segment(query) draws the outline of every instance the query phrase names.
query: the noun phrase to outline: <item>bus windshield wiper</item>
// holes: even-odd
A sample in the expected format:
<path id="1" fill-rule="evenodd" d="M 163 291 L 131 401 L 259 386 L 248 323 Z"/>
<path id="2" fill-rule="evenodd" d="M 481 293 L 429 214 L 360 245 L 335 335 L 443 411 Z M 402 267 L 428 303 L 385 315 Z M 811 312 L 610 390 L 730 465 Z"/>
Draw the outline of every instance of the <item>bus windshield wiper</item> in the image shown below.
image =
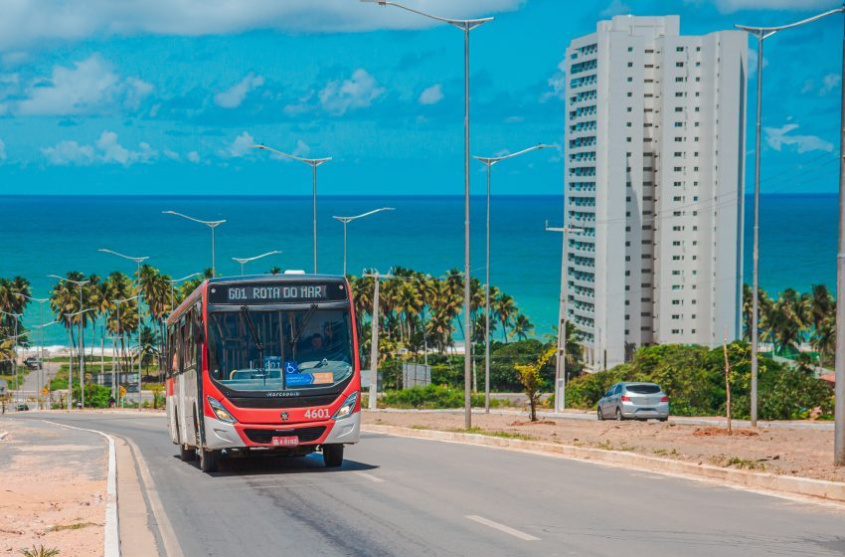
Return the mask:
<path id="1" fill-rule="evenodd" d="M 248 306 L 245 305 L 241 307 L 241 312 L 249 330 L 254 344 L 258 350 L 260 358 L 259 371 L 264 371 L 264 346 L 261 340 L 254 322 L 252 319 Z M 266 375 L 265 377 L 265 384 L 266 382 Z"/>
<path id="2" fill-rule="evenodd" d="M 292 346 L 296 346 L 300 339 L 308 323 L 313 315 L 317 309 L 317 304 L 312 304 L 309 309 L 304 316 L 300 325 L 295 335 L 291 338 L 290 342 Z"/>

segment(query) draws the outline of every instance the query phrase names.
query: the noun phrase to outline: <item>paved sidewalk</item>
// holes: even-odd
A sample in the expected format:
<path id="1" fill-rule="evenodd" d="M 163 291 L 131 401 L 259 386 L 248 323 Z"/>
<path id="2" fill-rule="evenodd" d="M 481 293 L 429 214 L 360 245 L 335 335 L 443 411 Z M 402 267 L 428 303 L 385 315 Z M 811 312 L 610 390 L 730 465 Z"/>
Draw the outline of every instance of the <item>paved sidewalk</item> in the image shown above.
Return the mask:
<path id="1" fill-rule="evenodd" d="M 62 555 L 85 556 L 103 556 L 106 505 L 107 498 L 108 444 L 103 437 L 95 433 L 69 429 L 32 419 L 12 419 L 0 417 L 0 500 L 0 555 L 19 555 L 22 549 L 42 546 L 59 549 Z"/>

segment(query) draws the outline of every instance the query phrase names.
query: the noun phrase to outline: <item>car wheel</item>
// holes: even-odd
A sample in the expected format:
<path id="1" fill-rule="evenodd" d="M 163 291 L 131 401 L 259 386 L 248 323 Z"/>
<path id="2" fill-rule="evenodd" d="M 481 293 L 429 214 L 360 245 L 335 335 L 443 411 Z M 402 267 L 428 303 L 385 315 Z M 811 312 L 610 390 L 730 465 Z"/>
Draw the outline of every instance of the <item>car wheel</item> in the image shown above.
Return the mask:
<path id="1" fill-rule="evenodd" d="M 617 407 L 615 415 L 615 419 L 618 421 L 623 421 L 624 419 L 623 415 L 622 414 L 621 409 Z"/>
<path id="2" fill-rule="evenodd" d="M 598 421 L 603 421 L 604 419 L 603 414 L 600 407 L 598 408 L 597 409 L 597 417 Z"/>
<path id="3" fill-rule="evenodd" d="M 668 421 L 668 417 L 664 418 L 659 418 L 659 421 L 662 422 L 666 422 Z"/>
<path id="4" fill-rule="evenodd" d="M 323 445 L 322 450 L 324 463 L 327 468 L 336 468 L 341 467 L 343 462 L 344 448 L 344 444 L 330 444 L 326 445 Z"/>

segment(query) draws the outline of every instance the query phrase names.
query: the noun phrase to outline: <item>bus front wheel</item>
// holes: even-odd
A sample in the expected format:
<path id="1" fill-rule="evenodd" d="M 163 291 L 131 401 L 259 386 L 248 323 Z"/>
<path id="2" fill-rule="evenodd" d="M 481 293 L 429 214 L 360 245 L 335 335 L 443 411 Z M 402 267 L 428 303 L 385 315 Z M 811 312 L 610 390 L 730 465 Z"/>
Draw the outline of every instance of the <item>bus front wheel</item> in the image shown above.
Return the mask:
<path id="1" fill-rule="evenodd" d="M 326 467 L 331 468 L 336 468 L 342 466 L 344 451 L 344 444 L 329 444 L 322 447 L 323 459 Z"/>
<path id="2" fill-rule="evenodd" d="M 218 471 L 218 462 L 220 454 L 220 451 L 214 450 L 210 450 L 200 447 L 197 451 L 199 458 L 200 469 L 205 473 L 212 473 Z"/>

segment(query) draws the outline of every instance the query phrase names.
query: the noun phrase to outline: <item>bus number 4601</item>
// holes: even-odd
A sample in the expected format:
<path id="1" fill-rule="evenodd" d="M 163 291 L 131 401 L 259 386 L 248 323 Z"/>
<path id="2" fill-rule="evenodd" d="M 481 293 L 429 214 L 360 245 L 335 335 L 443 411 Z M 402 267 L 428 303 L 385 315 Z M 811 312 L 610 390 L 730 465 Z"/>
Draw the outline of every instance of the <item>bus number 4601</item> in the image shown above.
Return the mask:
<path id="1" fill-rule="evenodd" d="M 319 409 L 308 409 L 303 416 L 307 419 L 329 419 L 330 415 L 329 409 L 323 408 Z"/>

